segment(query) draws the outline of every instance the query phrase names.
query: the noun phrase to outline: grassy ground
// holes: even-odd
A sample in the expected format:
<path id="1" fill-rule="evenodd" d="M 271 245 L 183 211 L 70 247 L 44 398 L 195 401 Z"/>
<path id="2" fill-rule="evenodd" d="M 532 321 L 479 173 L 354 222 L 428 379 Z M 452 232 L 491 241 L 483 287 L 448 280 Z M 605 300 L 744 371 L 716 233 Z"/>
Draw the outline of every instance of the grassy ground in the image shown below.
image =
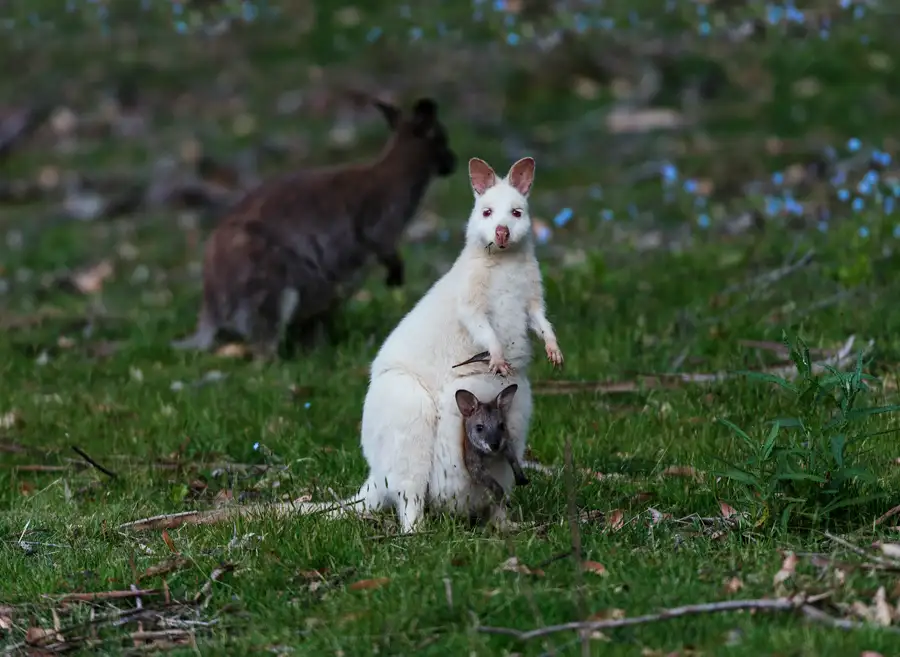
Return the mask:
<path id="1" fill-rule="evenodd" d="M 526 629 L 580 619 L 632 616 L 697 602 L 828 593 L 820 609 L 865 626 L 845 632 L 780 612 L 710 614 L 595 633 L 588 642 L 589 655 L 813 655 L 898 654 L 899 637 L 885 629 L 879 587 L 899 618 L 900 584 L 895 565 L 874 564 L 872 543 L 898 541 L 897 518 L 874 524 L 897 500 L 900 468 L 891 412 L 852 422 L 844 433 L 861 437 L 848 453 L 870 477 L 857 494 L 882 494 L 826 521 L 802 516 L 816 504 L 803 502 L 785 527 L 739 484 L 714 473 L 743 458 L 740 439 L 716 419 L 728 419 L 762 442 L 775 417 L 827 418 L 832 411 L 766 383 L 736 378 L 710 383 L 697 375 L 782 366 L 782 330 L 832 354 L 856 335 L 847 371 L 871 339 L 864 370 L 881 377 L 859 401 L 864 406 L 896 403 L 898 290 L 891 165 L 881 153 L 898 153 L 890 134 L 900 109 L 883 84 L 900 52 L 879 15 L 808 2 L 803 20 L 773 28 L 763 7 L 636 3 L 647 18 L 618 15 L 614 29 L 593 4 L 545 15 L 527 1 L 521 15 L 482 4 L 344 7 L 316 2 L 266 23 L 264 14 L 216 39 L 191 35 L 167 3 L 97 16 L 99 3 L 77 3 L 71 14 L 39 1 L 3 27 L 0 59 L 19 63 L 29 76 L 2 83 L 13 106 L 46 97 L 86 121 L 117 86 L 136 89 L 149 131 L 137 139 L 44 128 L 0 164 L 3 181 L 29 181 L 70 170 L 89 175 L 129 172 L 139 179 L 156 158 L 195 143 L 220 160 L 278 137 L 289 144 L 286 156 L 258 161 L 263 174 L 298 163 L 336 161 L 373 152 L 385 131 L 374 111 L 353 115 L 358 134 L 343 148 L 333 132 L 336 110 L 316 103 L 341 86 L 386 87 L 407 101 L 427 92 L 440 100 L 454 147 L 463 160 L 477 154 L 501 169 L 526 152 L 538 159 L 533 212 L 552 233 L 540 247 L 549 311 L 567 359 L 562 374 L 534 363 L 535 413 L 529 440 L 532 460 L 545 466 L 513 500 L 525 528 L 507 538 L 448 518 L 433 518 L 421 536 L 397 537 L 393 520 L 265 519 L 131 534 L 116 526 L 144 516 L 238 503 L 351 493 L 366 474 L 357 435 L 368 364 L 385 335 L 454 258 L 471 198 L 463 172 L 434 185 L 422 212 L 435 225 L 406 248 L 410 283 L 397 294 L 384 289 L 379 271 L 344 311 L 334 344 L 265 368 L 236 358 L 174 354 L 166 343 L 192 329 L 199 295 L 199 243 L 210 222 L 182 212 L 155 209 L 85 223 L 62 218 L 60 189 L 48 184 L 36 200 L 2 205 L 0 379 L 0 643 L 8 649 L 57 625 L 62 641 L 84 651 L 93 630 L 107 655 L 139 650 L 136 621 L 115 626 L 88 623 L 136 606 L 132 599 L 61 603 L 64 594 L 143 589 L 144 629 L 190 629 L 197 646 L 184 646 L 177 631 L 150 648 L 188 654 L 577 654 L 582 647 L 571 631 L 526 641 L 480 632 L 482 624 Z M 690 122 L 685 129 L 624 133 L 608 117 L 629 99 L 630 114 L 649 121 L 648 102 Z M 60 275 L 83 267 L 102 280 L 87 294 L 57 285 Z M 299 109 L 279 114 L 277 99 L 294 88 L 304 93 Z M 760 17 L 764 36 L 741 40 L 728 36 Z M 862 559 L 824 535 L 827 529 L 868 552 Z M 815 497 L 819 488 L 798 486 L 772 498 Z M 114 479 L 84 463 L 74 445 L 116 474 Z M 856 187 L 869 171 L 878 169 L 876 191 Z M 656 74 L 657 90 L 644 99 L 638 87 Z M 781 270 L 812 250 L 809 265 Z M 483 72 L 470 81 L 459 75 L 467 65 Z M 162 576 L 151 568 L 180 556 Z M 563 469 L 568 441 L 575 467 Z M 572 557 L 574 525 L 582 555 Z M 667 188 L 661 169 L 679 176 Z"/>

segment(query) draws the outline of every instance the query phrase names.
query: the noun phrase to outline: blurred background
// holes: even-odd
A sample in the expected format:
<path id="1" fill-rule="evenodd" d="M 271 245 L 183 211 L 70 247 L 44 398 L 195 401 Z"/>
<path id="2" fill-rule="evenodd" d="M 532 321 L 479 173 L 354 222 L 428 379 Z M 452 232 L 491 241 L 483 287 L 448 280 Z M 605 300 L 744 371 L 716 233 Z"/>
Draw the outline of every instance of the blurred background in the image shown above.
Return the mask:
<path id="1" fill-rule="evenodd" d="M 0 308 L 32 312 L 50 290 L 86 295 L 107 287 L 106 302 L 119 295 L 188 330 L 198 302 L 201 244 L 224 207 L 263 177 L 294 168 L 374 156 L 389 134 L 380 115 L 345 92 L 362 89 L 407 107 L 419 96 L 433 95 L 462 162 L 477 154 L 503 172 L 517 158 L 532 154 L 539 163 L 533 205 L 536 236 L 552 262 L 602 272 L 655 250 L 682 251 L 700 242 L 723 244 L 722 258 L 742 259 L 757 240 L 745 240 L 737 254 L 725 247 L 745 235 L 786 231 L 773 260 L 792 257 L 799 240 L 823 240 L 828 280 L 850 286 L 874 275 L 900 235 L 893 215 L 900 184 L 895 163 L 898 110 L 893 14 L 874 1 L 816 0 L 781 3 L 737 0 L 559 0 L 479 0 L 400 2 L 30 0 L 0 3 L 0 274 Z M 436 181 L 409 232 L 409 250 L 436 253 L 420 274 L 433 280 L 455 255 L 471 199 L 464 166 L 454 177 Z M 181 284 L 189 291 L 182 307 L 173 291 Z M 873 263 L 871 241 L 884 245 Z"/>

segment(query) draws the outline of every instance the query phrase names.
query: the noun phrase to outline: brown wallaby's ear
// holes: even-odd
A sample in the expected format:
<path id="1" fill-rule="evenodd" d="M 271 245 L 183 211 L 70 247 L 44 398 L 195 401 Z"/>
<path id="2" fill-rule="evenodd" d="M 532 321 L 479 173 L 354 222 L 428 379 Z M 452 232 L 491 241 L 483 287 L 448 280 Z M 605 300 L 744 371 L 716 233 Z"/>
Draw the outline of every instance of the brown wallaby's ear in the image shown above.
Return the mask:
<path id="1" fill-rule="evenodd" d="M 431 98 L 425 97 L 417 100 L 413 108 L 413 113 L 416 118 L 420 120 L 434 121 L 437 117 L 438 107 L 436 101 Z"/>
<path id="2" fill-rule="evenodd" d="M 496 398 L 496 402 L 503 414 L 507 414 L 511 405 L 513 398 L 518 388 L 517 384 L 512 384 L 501 391 Z"/>
<path id="3" fill-rule="evenodd" d="M 478 407 L 479 401 L 474 394 L 464 389 L 456 390 L 455 396 L 456 402 L 461 414 L 465 418 L 470 417 Z"/>
<path id="4" fill-rule="evenodd" d="M 373 103 L 377 109 L 381 112 L 392 130 L 396 129 L 401 117 L 401 110 L 392 104 L 378 100 L 374 100 Z"/>
<path id="5" fill-rule="evenodd" d="M 530 157 L 526 157 L 519 160 L 512 165 L 507 176 L 507 180 L 511 186 L 515 188 L 521 195 L 527 196 L 531 188 L 533 182 L 535 170 L 535 160 Z"/>
<path id="6" fill-rule="evenodd" d="M 469 174 L 472 188 L 476 195 L 481 196 L 496 183 L 497 179 L 496 175 L 493 169 L 482 159 L 473 157 L 469 162 Z"/>
<path id="7" fill-rule="evenodd" d="M 437 104 L 432 98 L 421 98 L 414 103 L 412 123 L 414 133 L 416 136 L 423 137 L 429 136 L 429 132 L 437 119 Z"/>

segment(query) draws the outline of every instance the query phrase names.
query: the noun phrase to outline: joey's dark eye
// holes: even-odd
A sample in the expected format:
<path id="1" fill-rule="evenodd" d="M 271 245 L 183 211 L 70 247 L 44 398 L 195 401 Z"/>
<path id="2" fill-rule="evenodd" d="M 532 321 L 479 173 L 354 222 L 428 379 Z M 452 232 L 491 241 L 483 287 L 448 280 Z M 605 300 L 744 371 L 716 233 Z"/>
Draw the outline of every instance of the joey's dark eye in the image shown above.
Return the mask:
<path id="1" fill-rule="evenodd" d="M 511 212 L 512 216 L 516 218 L 520 218 L 522 215 L 522 213 L 520 209 L 513 209 Z"/>
<path id="2" fill-rule="evenodd" d="M 502 432 L 503 431 L 505 430 L 505 424 L 501 422 L 501 423 L 498 424 L 498 430 Z"/>
<path id="3" fill-rule="evenodd" d="M 492 208 L 484 208 L 482 212 L 483 217 L 487 217 L 491 216 L 492 212 Z"/>
<path id="4" fill-rule="evenodd" d="M 481 432 L 483 431 L 484 427 L 485 426 L 481 424 L 477 424 L 475 428 L 476 432 L 480 433 Z"/>

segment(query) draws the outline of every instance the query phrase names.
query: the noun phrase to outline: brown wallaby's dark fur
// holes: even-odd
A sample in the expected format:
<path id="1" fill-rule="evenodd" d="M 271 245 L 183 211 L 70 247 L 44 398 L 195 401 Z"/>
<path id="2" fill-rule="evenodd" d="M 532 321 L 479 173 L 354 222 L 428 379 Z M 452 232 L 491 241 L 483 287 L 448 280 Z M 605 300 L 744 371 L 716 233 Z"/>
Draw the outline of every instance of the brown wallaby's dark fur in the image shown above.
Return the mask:
<path id="1" fill-rule="evenodd" d="M 513 469 L 516 485 L 526 485 L 530 482 L 525 475 L 508 439 L 505 418 L 518 386 L 514 384 L 503 389 L 493 401 L 482 402 L 470 391 L 463 389 L 458 390 L 455 394 L 457 405 L 463 417 L 463 444 L 464 462 L 474 482 L 488 488 L 498 503 L 504 499 L 505 495 L 503 488 L 486 468 L 486 460 L 500 456 L 505 459 Z"/>
<path id="2" fill-rule="evenodd" d="M 371 255 L 387 269 L 386 285 L 399 287 L 404 281 L 404 264 L 398 252 L 398 243 L 433 177 L 450 175 L 456 168 L 456 156 L 449 146 L 445 128 L 437 118 L 437 104 L 431 98 L 418 99 L 409 115 L 388 103 L 373 101 L 391 126 L 392 136 L 378 158 L 369 162 L 296 171 L 267 182 L 247 194 L 224 217 L 206 243 L 203 267 L 203 301 L 194 335 L 171 344 L 174 348 L 206 350 L 213 346 L 220 329 L 236 333 L 249 343 L 256 356 L 273 357 L 285 332 L 302 332 L 328 314 L 359 282 Z"/>

